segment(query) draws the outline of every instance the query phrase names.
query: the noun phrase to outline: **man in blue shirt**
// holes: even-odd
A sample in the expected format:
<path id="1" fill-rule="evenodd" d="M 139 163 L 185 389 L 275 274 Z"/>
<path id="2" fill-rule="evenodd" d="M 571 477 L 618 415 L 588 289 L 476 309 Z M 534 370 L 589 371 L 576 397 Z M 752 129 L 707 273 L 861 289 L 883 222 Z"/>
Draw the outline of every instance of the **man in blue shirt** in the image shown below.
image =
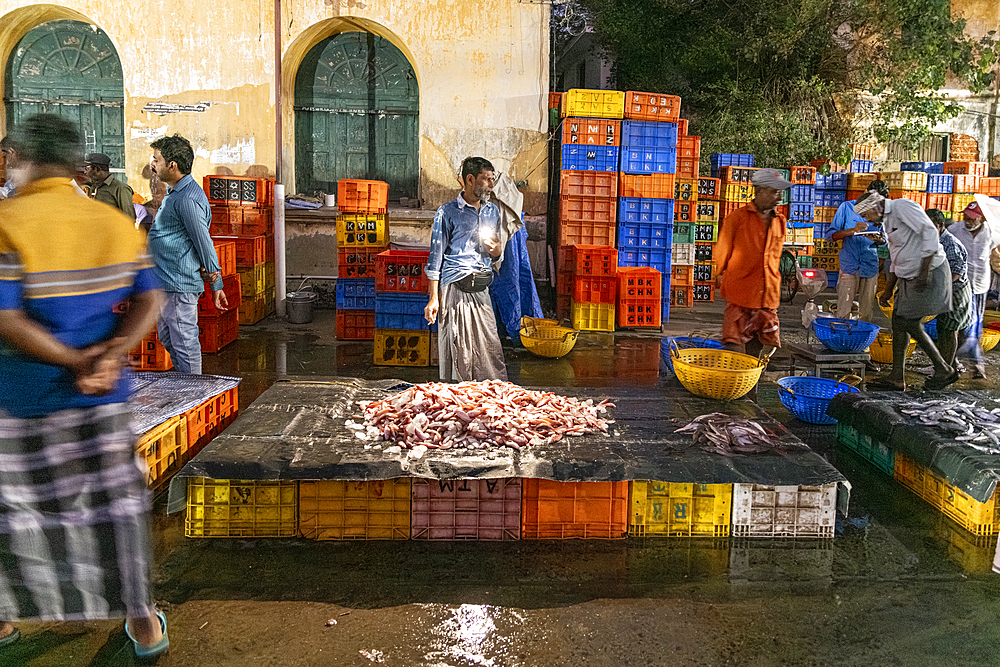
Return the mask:
<path id="1" fill-rule="evenodd" d="M 836 317 L 845 319 L 849 318 L 855 299 L 859 305 L 859 318 L 864 321 L 871 322 L 878 279 L 879 262 L 876 250 L 881 238 L 859 234 L 862 232 L 880 231 L 877 226 L 872 225 L 853 211 L 857 200 L 850 200 L 840 205 L 829 228 L 828 238 L 831 242 L 842 241 L 843 246 L 839 253 L 839 267 L 840 273 L 837 284 L 837 302 Z M 884 197 L 888 196 L 888 189 L 882 180 L 875 180 L 869 185 L 868 190 L 877 192 Z"/>
<path id="2" fill-rule="evenodd" d="M 500 241 L 500 210 L 489 199 L 494 180 L 494 167 L 487 159 L 470 156 L 463 161 L 461 172 L 463 189 L 456 199 L 441 206 L 437 211 L 432 229 L 431 248 L 426 273 L 429 280 L 429 299 L 425 311 L 426 320 L 433 324 L 440 314 L 439 331 L 439 365 L 440 379 L 448 381 L 464 381 L 496 379 L 507 380 L 507 374 L 488 287 L 501 260 L 502 248 Z"/>
<path id="3" fill-rule="evenodd" d="M 151 163 L 152 170 L 169 187 L 148 234 L 149 249 L 154 260 L 156 272 L 164 287 L 166 302 L 158 324 L 158 337 L 170 354 L 176 371 L 200 375 L 202 364 L 198 325 L 198 301 L 204 290 L 204 282 L 212 282 L 214 307 L 224 311 L 229 305 L 223 290 L 220 265 L 209 231 L 211 215 L 207 196 L 190 175 L 194 159 L 194 152 L 189 141 L 176 134 L 171 137 L 163 137 L 150 144 L 154 151 Z"/>

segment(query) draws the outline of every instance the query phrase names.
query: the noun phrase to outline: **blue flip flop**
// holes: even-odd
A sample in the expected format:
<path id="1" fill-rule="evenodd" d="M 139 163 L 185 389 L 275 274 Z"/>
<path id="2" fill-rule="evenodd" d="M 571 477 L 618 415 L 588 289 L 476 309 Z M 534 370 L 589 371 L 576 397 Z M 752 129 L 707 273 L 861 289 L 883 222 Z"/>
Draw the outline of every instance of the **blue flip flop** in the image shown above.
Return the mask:
<path id="1" fill-rule="evenodd" d="M 156 615 L 160 622 L 161 628 L 163 635 L 161 640 L 155 645 L 146 647 L 140 645 L 129 632 L 127 620 L 125 624 L 125 630 L 128 637 L 133 642 L 136 655 L 141 661 L 148 662 L 155 662 L 169 647 L 169 641 L 165 616 L 162 612 L 157 611 Z"/>
<path id="2" fill-rule="evenodd" d="M 15 627 L 11 633 L 4 637 L 0 639 L 0 648 L 4 648 L 15 643 L 19 640 L 21 635 L 19 629 Z"/>

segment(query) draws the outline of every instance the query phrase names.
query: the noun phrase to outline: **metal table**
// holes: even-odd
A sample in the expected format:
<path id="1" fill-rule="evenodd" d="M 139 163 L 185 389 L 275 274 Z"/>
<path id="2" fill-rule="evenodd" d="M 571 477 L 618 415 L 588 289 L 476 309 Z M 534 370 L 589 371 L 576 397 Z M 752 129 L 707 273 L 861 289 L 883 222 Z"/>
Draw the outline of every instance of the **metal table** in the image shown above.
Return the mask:
<path id="1" fill-rule="evenodd" d="M 851 354 L 834 352 L 821 343 L 807 343 L 803 345 L 789 345 L 788 349 L 791 354 L 791 373 L 795 376 L 797 369 L 801 374 L 838 380 L 844 375 L 853 374 L 864 379 L 865 375 L 866 364 L 871 359 L 869 353 L 861 353 Z M 859 388 L 865 387 L 863 380 Z"/>

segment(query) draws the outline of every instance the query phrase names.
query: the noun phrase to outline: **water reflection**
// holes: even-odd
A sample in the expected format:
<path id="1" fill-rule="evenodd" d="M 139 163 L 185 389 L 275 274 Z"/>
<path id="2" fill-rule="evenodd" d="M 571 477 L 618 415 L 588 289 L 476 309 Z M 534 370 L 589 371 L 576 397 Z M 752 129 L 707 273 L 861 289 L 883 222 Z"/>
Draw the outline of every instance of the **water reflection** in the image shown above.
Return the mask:
<path id="1" fill-rule="evenodd" d="M 509 663 L 504 659 L 510 640 L 510 634 L 524 623 L 524 616 L 517 611 L 486 605 L 463 604 L 457 607 L 440 607 L 436 605 L 423 605 L 427 608 L 445 610 L 448 615 L 430 631 L 433 637 L 431 648 L 424 657 L 433 667 L 462 667 L 474 665 L 485 667 L 502 667 Z M 498 631 L 495 619 L 503 615 L 503 629 Z"/>

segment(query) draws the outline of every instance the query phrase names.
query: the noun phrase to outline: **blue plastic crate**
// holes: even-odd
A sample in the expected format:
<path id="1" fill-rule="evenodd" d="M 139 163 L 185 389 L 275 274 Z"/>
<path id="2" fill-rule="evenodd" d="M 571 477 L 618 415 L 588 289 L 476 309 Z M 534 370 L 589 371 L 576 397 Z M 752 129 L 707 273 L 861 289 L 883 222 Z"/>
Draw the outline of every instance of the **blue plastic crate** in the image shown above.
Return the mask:
<path id="1" fill-rule="evenodd" d="M 813 220 L 814 216 L 814 207 L 813 203 L 794 202 L 789 203 L 789 211 L 788 220 L 794 222 L 799 221 L 808 222 Z"/>
<path id="2" fill-rule="evenodd" d="M 672 174 L 676 172 L 676 148 L 623 148 L 621 171 L 630 174 L 653 174 L 657 173 Z"/>
<path id="3" fill-rule="evenodd" d="M 926 192 L 934 194 L 949 194 L 953 192 L 954 175 L 950 174 L 941 174 L 935 173 L 927 175 L 927 187 Z"/>
<path id="4" fill-rule="evenodd" d="M 619 201 L 618 222 L 635 222 L 673 224 L 674 219 L 674 199 L 667 199 L 621 197 Z"/>
<path id="5" fill-rule="evenodd" d="M 930 174 L 943 174 L 943 162 L 902 162 L 900 168 L 901 171 L 911 171 L 924 172 Z"/>
<path id="6" fill-rule="evenodd" d="M 815 192 L 814 205 L 818 207 L 838 207 L 846 201 L 846 191 L 842 190 L 818 190 Z"/>
<path id="7" fill-rule="evenodd" d="M 655 268 L 665 274 L 670 274 L 671 256 L 671 249 L 669 246 L 664 249 L 650 248 L 652 249 L 641 249 L 619 250 L 618 257 L 618 262 L 619 266 L 631 267 L 648 267 Z"/>
<path id="8" fill-rule="evenodd" d="M 852 160 L 850 172 L 855 173 L 873 173 L 873 167 L 874 163 L 873 161 L 859 160 Z"/>
<path id="9" fill-rule="evenodd" d="M 652 222 L 624 222 L 618 224 L 618 250 L 624 250 L 671 249 L 672 241 L 672 226 L 667 224 Z"/>
<path id="10" fill-rule="evenodd" d="M 837 284 L 839 276 L 839 272 L 833 271 L 826 271 L 827 276 L 828 288 L 835 288 Z"/>
<path id="11" fill-rule="evenodd" d="M 789 199 L 790 203 L 813 203 L 815 195 L 815 186 L 809 185 L 792 185 L 789 189 Z"/>
<path id="12" fill-rule="evenodd" d="M 621 147 L 626 148 L 677 148 L 678 128 L 677 123 L 665 122 L 653 122 L 629 120 L 625 120 L 622 125 L 621 138 Z"/>
<path id="13" fill-rule="evenodd" d="M 821 239 L 825 239 L 829 231 L 830 223 L 820 223 L 814 222 L 813 225 L 814 231 L 813 235 L 814 239 L 820 238 Z"/>
<path id="14" fill-rule="evenodd" d="M 716 153 L 710 155 L 710 162 L 713 169 L 722 166 L 731 166 L 754 167 L 754 154 L 738 154 Z"/>
<path id="15" fill-rule="evenodd" d="M 375 308 L 376 295 L 374 278 L 369 279 L 338 278 L 336 282 L 336 309 L 371 310 Z"/>
<path id="16" fill-rule="evenodd" d="M 847 174 L 844 172 L 838 172 L 827 175 L 817 174 L 815 186 L 819 190 L 847 190 Z"/>
<path id="17" fill-rule="evenodd" d="M 661 324 L 665 323 L 669 320 L 670 304 L 670 296 L 671 272 L 668 270 L 662 273 L 662 284 L 661 295 L 664 295 L 661 299 Z"/>
<path id="18" fill-rule="evenodd" d="M 420 293 L 399 293 L 377 292 L 375 302 L 375 328 L 422 330 L 428 330 L 428 325 L 424 317 L 424 309 L 427 304 L 428 298 L 426 294 Z M 430 327 L 430 331 L 436 331 L 436 325 Z"/>
<path id="19" fill-rule="evenodd" d="M 612 171 L 618 171 L 620 150 L 619 146 L 589 146 L 568 144 L 562 146 L 562 162 L 561 169 L 566 170 Z"/>

